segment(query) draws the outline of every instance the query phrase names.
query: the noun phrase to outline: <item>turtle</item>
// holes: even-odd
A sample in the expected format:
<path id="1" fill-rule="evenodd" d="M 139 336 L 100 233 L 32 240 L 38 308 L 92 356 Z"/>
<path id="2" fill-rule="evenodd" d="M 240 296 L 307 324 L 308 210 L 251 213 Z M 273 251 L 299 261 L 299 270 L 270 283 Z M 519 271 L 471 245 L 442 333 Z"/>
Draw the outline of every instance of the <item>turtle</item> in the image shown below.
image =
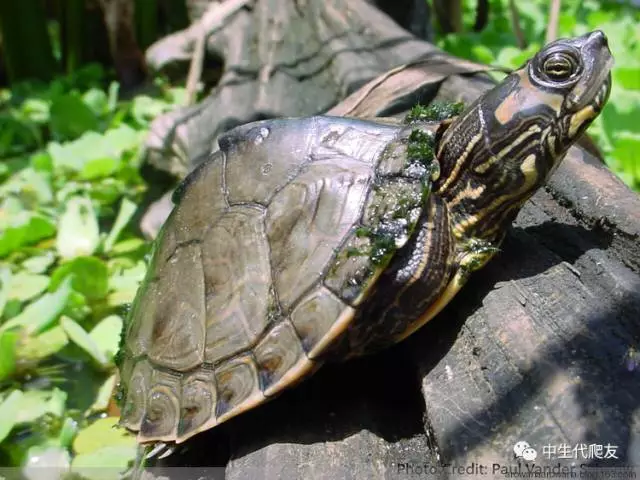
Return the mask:
<path id="1" fill-rule="evenodd" d="M 173 194 L 174 207 L 153 245 L 148 270 L 129 312 L 117 362 L 120 370 L 121 426 L 136 434 L 139 444 L 178 444 L 274 398 L 316 372 L 324 364 L 373 353 L 404 340 L 441 312 L 471 276 L 494 256 L 521 206 L 545 183 L 569 149 L 601 111 L 610 94 L 612 58 L 604 32 L 595 31 L 579 37 L 556 40 L 542 48 L 532 59 L 461 111 L 418 109 L 403 121 L 323 116 L 269 119 L 238 126 L 220 137 L 217 150 L 185 178 Z"/>

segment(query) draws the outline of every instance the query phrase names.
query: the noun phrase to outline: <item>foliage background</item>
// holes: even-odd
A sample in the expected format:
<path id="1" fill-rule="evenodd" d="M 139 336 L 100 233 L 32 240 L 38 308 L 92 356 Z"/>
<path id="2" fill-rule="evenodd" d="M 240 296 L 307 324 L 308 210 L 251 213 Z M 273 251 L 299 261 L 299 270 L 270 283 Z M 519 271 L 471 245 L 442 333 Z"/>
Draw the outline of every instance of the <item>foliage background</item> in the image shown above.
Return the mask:
<path id="1" fill-rule="evenodd" d="M 45 17 L 52 64 L 44 73 L 27 69 L 25 76 L 68 72 L 47 82 L 25 81 L 14 71 L 10 87 L 0 90 L 0 465 L 21 466 L 33 474 L 33 467 L 54 465 L 95 479 L 101 472 L 87 467 L 108 465 L 121 470 L 135 457 L 134 439 L 113 427 L 118 417 L 110 399 L 116 382 L 114 360 L 124 319 L 145 272 L 149 248 L 136 229 L 138 209 L 147 187 L 140 173 L 142 154 L 140 147 L 153 117 L 185 103 L 187 95 L 181 84 L 158 79 L 133 92 L 124 92 L 109 62 L 88 63 L 77 60 L 87 58 L 60 29 L 73 32 L 74 12 L 68 5 L 83 5 L 75 1 L 68 4 L 63 17 Z M 562 2 L 558 25 L 559 36 L 578 35 L 597 28 L 606 32 L 616 61 L 613 77 L 614 86 L 609 104 L 590 131 L 609 165 L 629 186 L 640 190 L 640 10 L 622 2 L 587 0 Z M 461 31 L 437 35 L 437 43 L 451 53 L 481 62 L 516 68 L 542 46 L 549 24 L 549 1 L 535 0 L 517 3 L 522 39 L 514 33 L 512 1 L 491 0 L 489 22 L 482 31 L 473 32 L 477 2 L 462 2 Z M 137 35 L 142 46 L 180 26 L 159 26 L 158 13 L 146 4 L 137 9 Z M 6 2 L 2 3 L 0 23 L 6 34 Z"/>

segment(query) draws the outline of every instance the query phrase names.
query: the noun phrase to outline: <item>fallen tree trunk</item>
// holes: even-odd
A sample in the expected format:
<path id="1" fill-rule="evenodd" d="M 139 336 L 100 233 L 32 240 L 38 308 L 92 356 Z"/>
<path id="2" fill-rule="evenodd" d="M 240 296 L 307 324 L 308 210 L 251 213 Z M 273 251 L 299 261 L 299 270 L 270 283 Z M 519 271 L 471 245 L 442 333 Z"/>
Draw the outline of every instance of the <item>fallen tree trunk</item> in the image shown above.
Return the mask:
<path id="1" fill-rule="evenodd" d="M 537 463 L 640 465 L 640 368 L 637 354 L 640 332 L 640 200 L 587 151 L 573 147 L 547 187 L 536 194 L 523 208 L 496 258 L 480 271 L 442 313 L 407 341 L 378 355 L 324 368 L 317 375 L 272 402 L 192 439 L 162 462 L 167 466 L 219 466 L 215 473 L 231 479 L 318 478 L 397 478 L 424 473 L 425 464 L 464 466 L 514 465 L 513 445 L 526 440 L 538 453 Z M 378 77 L 328 111 L 333 114 L 361 116 L 400 115 L 412 102 L 439 99 L 471 101 L 492 84 L 486 77 L 448 70 L 454 63 L 425 43 L 413 38 L 406 41 L 423 52 L 432 52 L 414 63 Z M 211 140 L 229 125 L 220 123 L 221 111 L 212 109 L 209 116 L 194 116 L 188 130 Z M 559 459 L 562 444 L 573 448 L 581 444 L 609 446 L 617 458 L 583 458 L 582 450 L 575 450 L 575 457 Z M 294 114 L 312 114 L 297 102 L 302 90 L 270 91 L 269 104 L 288 106 L 277 112 L 299 108 Z M 254 91 L 248 101 L 237 105 L 237 119 L 267 114 Z M 380 62 L 379 70 L 389 69 L 389 62 Z M 245 17 L 244 28 L 250 28 L 250 17 Z M 223 97 L 224 87 L 212 96 Z M 224 101 L 216 97 L 206 105 Z M 236 110 L 224 111 L 229 119 Z"/>

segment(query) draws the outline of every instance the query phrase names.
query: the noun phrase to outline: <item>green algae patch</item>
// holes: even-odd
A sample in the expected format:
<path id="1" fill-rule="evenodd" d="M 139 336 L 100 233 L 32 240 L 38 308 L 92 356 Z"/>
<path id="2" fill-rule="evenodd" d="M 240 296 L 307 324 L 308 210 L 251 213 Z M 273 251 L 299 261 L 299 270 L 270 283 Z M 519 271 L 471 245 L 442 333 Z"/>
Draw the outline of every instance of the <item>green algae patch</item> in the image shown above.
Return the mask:
<path id="1" fill-rule="evenodd" d="M 421 105 L 419 104 L 414 106 L 405 118 L 405 123 L 426 122 L 428 121 L 435 122 L 441 121 L 458 115 L 464 110 L 464 104 L 460 102 L 456 103 L 440 102 L 435 102 L 427 106 Z"/>

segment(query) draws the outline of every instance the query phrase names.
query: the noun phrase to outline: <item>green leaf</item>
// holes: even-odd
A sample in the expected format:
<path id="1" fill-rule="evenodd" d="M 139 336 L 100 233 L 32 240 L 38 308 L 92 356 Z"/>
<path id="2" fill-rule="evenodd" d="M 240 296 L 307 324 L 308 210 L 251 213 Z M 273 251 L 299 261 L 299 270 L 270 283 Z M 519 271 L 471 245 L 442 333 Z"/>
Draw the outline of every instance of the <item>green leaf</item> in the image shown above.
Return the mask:
<path id="1" fill-rule="evenodd" d="M 51 284 L 53 288 L 71 275 L 73 279 L 72 284 L 73 289 L 91 300 L 98 300 L 103 298 L 107 295 L 108 289 L 109 275 L 107 266 L 103 261 L 95 257 L 78 257 L 72 261 L 62 265 L 53 272 L 51 279 Z"/>
<path id="2" fill-rule="evenodd" d="M 140 133 L 129 126 L 124 124 L 116 128 L 110 129 L 104 134 L 103 145 L 104 150 L 110 154 L 108 155 L 117 158 L 121 157 L 124 152 L 137 148 L 141 141 L 142 137 Z"/>
<path id="3" fill-rule="evenodd" d="M 114 81 L 109 84 L 108 93 L 108 111 L 112 112 L 116 111 L 118 98 L 119 90 L 119 83 Z"/>
<path id="4" fill-rule="evenodd" d="M 41 332 L 57 319 L 64 308 L 71 292 L 71 280 L 66 278 L 54 293 L 47 293 L 31 304 L 26 307 L 20 314 L 4 323 L 0 327 L 0 332 L 18 327 L 23 327 L 29 335 Z"/>
<path id="5" fill-rule="evenodd" d="M 99 419 L 79 432 L 73 443 L 73 449 L 77 455 L 89 454 L 105 447 L 132 447 L 135 451 L 136 445 L 135 437 L 126 430 L 122 428 L 117 428 L 118 419 L 114 417 L 108 417 Z"/>
<path id="6" fill-rule="evenodd" d="M 0 444 L 7 437 L 17 422 L 17 418 L 18 414 L 23 407 L 22 401 L 23 397 L 23 392 L 19 390 L 13 390 L 0 404 Z"/>
<path id="7" fill-rule="evenodd" d="M 56 231 L 55 225 L 51 220 L 40 214 L 24 211 L 11 216 L 10 221 L 8 225 L 0 219 L 0 258 L 5 256 L 12 252 L 17 250 L 23 246 L 32 244 L 40 240 L 53 236 Z M 0 217 L 2 217 L 2 210 L 0 207 Z"/>
<path id="8" fill-rule="evenodd" d="M 91 197 L 97 201 L 102 205 L 110 205 L 112 204 L 122 197 L 123 192 L 127 190 L 127 185 L 121 180 L 114 178 L 107 178 L 93 186 L 91 193 Z"/>
<path id="9" fill-rule="evenodd" d="M 107 156 L 102 153 L 102 142 L 103 136 L 96 132 L 90 131 L 84 133 L 75 141 L 64 144 L 54 142 L 48 143 L 47 150 L 52 159 L 53 165 L 55 171 L 70 171 L 77 172 L 81 171 L 87 161 L 91 159 Z"/>
<path id="10" fill-rule="evenodd" d="M 133 268 L 129 268 L 123 269 L 112 275 L 109 282 L 113 291 L 109 294 L 108 301 L 109 305 L 113 306 L 124 305 L 132 302 L 141 283 L 144 279 L 147 269 L 146 265 L 143 261 L 139 261 Z"/>
<path id="11" fill-rule="evenodd" d="M 120 339 L 123 327 L 123 321 L 121 317 L 116 315 L 110 315 L 99 322 L 91 331 L 89 335 L 107 360 L 108 362 L 112 361 L 119 348 Z"/>
<path id="12" fill-rule="evenodd" d="M 143 247 L 146 243 L 145 241 L 136 237 L 123 240 L 117 243 L 111 248 L 110 253 L 114 255 L 122 255 L 134 252 Z"/>
<path id="13" fill-rule="evenodd" d="M 91 201 L 87 198 L 83 197 L 74 197 L 68 200 L 65 211 L 59 220 L 56 247 L 59 254 L 63 259 L 69 259 L 80 256 L 91 255 L 96 249 L 99 243 L 99 228 L 96 214 Z"/>
<path id="14" fill-rule="evenodd" d="M 9 296 L 10 284 L 12 276 L 11 269 L 7 266 L 0 266 L 0 318 L 1 318 L 8 300 Z"/>
<path id="15" fill-rule="evenodd" d="M 10 331 L 0 332 L 0 382 L 12 375 L 15 370 L 16 364 L 16 347 L 19 340 L 20 336 L 17 332 Z"/>
<path id="16" fill-rule="evenodd" d="M 23 342 L 20 349 L 19 354 L 20 359 L 28 361 L 35 361 L 49 357 L 57 353 L 68 344 L 68 338 L 64 330 L 61 326 L 55 326 L 36 336 L 27 337 Z"/>
<path id="17" fill-rule="evenodd" d="M 84 93 L 82 97 L 83 102 L 92 110 L 95 115 L 99 117 L 103 115 L 108 112 L 109 104 L 108 98 L 106 93 L 102 90 L 95 88 L 91 88 Z"/>
<path id="18" fill-rule="evenodd" d="M 123 230 L 136 212 L 137 205 L 126 198 L 123 197 L 117 217 L 111 230 L 104 242 L 104 252 L 110 252 L 114 244 Z"/>
<path id="19" fill-rule="evenodd" d="M 41 140 L 39 132 L 36 125 L 22 121 L 12 116 L 8 116 L 0 114 L 0 157 L 6 157 L 10 155 L 30 150 L 37 147 Z"/>
<path id="20" fill-rule="evenodd" d="M 44 100 L 36 98 L 28 98 L 23 103 L 21 107 L 22 114 L 30 121 L 39 124 L 44 124 L 48 122 L 50 118 L 50 106 L 48 102 Z"/>
<path id="21" fill-rule="evenodd" d="M 8 294 L 8 298 L 18 300 L 22 302 L 29 300 L 43 292 L 49 284 L 50 278 L 44 275 L 34 274 L 27 272 L 19 272 L 12 277 Z"/>
<path id="22" fill-rule="evenodd" d="M 166 93 L 167 99 L 172 106 L 173 107 L 177 107 L 181 106 L 186 105 L 187 97 L 187 89 L 184 87 L 170 87 Z"/>
<path id="23" fill-rule="evenodd" d="M 94 402 L 85 413 L 85 417 L 94 413 L 98 413 L 107 410 L 117 383 L 117 375 L 114 374 L 105 380 L 99 389 Z"/>
<path id="24" fill-rule="evenodd" d="M 27 424 L 33 422 L 46 414 L 50 414 L 56 417 L 63 416 L 67 399 L 67 393 L 55 387 L 53 390 L 30 390 L 23 392 L 20 404 L 20 409 L 15 416 L 16 424 Z"/>
<path id="25" fill-rule="evenodd" d="M 142 126 L 148 126 L 153 119 L 171 108 L 166 102 L 143 95 L 140 95 L 136 97 L 135 96 L 132 107 L 132 114 L 135 120 Z"/>
<path id="26" fill-rule="evenodd" d="M 73 139 L 78 137 L 83 133 L 87 131 L 98 130 L 99 126 L 98 118 L 92 111 L 78 96 L 67 94 L 58 97 L 52 103 L 50 111 L 50 123 L 52 132 L 56 137 L 64 139 Z"/>
<path id="27" fill-rule="evenodd" d="M 63 316 L 60 321 L 60 324 L 70 339 L 72 341 L 88 354 L 102 367 L 107 366 L 108 361 L 105 355 L 98 346 L 90 335 L 77 323 L 71 319 Z"/>
<path id="28" fill-rule="evenodd" d="M 482 44 L 477 44 L 472 47 L 472 52 L 477 61 L 489 65 L 496 64 L 496 59 L 491 49 L 486 46 Z"/>
<path id="29" fill-rule="evenodd" d="M 115 478 L 120 478 L 121 474 L 125 472 L 136 457 L 137 447 L 133 445 L 124 445 L 120 446 L 109 446 L 98 449 L 88 453 L 77 455 L 73 460 L 71 466 L 71 471 L 85 479 L 92 480 L 112 480 Z"/>
<path id="30" fill-rule="evenodd" d="M 5 196 L 11 194 L 19 196 L 24 203 L 29 206 L 35 206 L 52 203 L 53 197 L 53 192 L 51 187 L 49 175 L 45 172 L 39 171 L 30 167 L 22 170 L 13 176 L 6 182 L 0 186 L 0 195 Z"/>
<path id="31" fill-rule="evenodd" d="M 84 165 L 80 174 L 80 178 L 88 180 L 93 180 L 106 177 L 111 175 L 118 170 L 121 162 L 115 158 L 105 158 L 90 160 L 86 163 Z"/>
<path id="32" fill-rule="evenodd" d="M 45 151 L 39 151 L 30 156 L 30 163 L 33 169 L 37 171 L 51 173 L 53 170 L 53 163 L 50 155 Z"/>
<path id="33" fill-rule="evenodd" d="M 46 272 L 50 266 L 54 263 L 55 259 L 54 253 L 50 251 L 44 251 L 39 255 L 31 257 L 22 262 L 22 268 L 29 272 L 36 274 L 40 274 Z"/>
<path id="34" fill-rule="evenodd" d="M 70 448 L 75 437 L 78 431 L 78 422 L 71 418 L 67 417 L 64 422 L 60 430 L 59 439 L 60 445 L 66 448 Z"/>

